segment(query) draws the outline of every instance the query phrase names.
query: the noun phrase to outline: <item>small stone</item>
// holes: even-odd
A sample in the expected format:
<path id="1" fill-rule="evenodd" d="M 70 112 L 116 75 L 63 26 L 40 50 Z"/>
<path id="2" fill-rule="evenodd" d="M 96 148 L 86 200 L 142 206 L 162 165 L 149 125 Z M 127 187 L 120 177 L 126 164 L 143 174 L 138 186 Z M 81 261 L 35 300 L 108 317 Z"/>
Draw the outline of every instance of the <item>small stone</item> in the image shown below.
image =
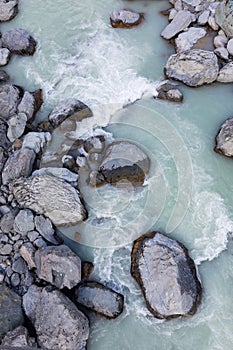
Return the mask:
<path id="1" fill-rule="evenodd" d="M 229 53 L 229 54 L 233 56 L 233 38 L 229 40 L 227 44 L 227 49 Z"/>
<path id="2" fill-rule="evenodd" d="M 2 36 L 2 47 L 7 48 L 13 53 L 15 54 L 22 55 L 33 55 L 35 51 L 36 46 L 36 42 L 32 36 L 25 30 L 20 28 L 15 28 L 5 32 Z"/>
<path id="3" fill-rule="evenodd" d="M 217 56 L 226 61 L 228 61 L 229 57 L 229 55 L 227 49 L 224 47 L 218 47 L 218 48 L 214 50 L 214 52 Z"/>
<path id="4" fill-rule="evenodd" d="M 8 233 L 13 229 L 14 220 L 15 216 L 14 212 L 11 209 L 10 212 L 8 207 L 6 207 L 7 212 L 4 214 L 0 221 L 0 227 L 3 232 Z"/>
<path id="5" fill-rule="evenodd" d="M 208 23 L 211 28 L 215 31 L 217 31 L 219 28 L 218 24 L 216 22 L 215 18 L 211 16 L 208 18 Z"/>
<path id="6" fill-rule="evenodd" d="M 233 81 L 233 62 L 228 62 L 224 67 L 220 69 L 219 74 L 217 80 L 218 82 L 225 83 L 232 83 Z"/>
<path id="7" fill-rule="evenodd" d="M 30 231 L 34 230 L 35 225 L 34 222 L 34 216 L 31 210 L 27 209 L 23 210 L 20 210 L 16 217 L 15 216 L 14 225 L 14 230 L 19 233 L 21 234 L 25 234 Z"/>
<path id="8" fill-rule="evenodd" d="M 31 120 L 33 117 L 35 113 L 36 109 L 36 102 L 34 97 L 33 94 L 27 91 L 25 91 L 22 99 L 17 108 L 18 113 L 21 114 L 21 113 L 27 116 L 27 120 Z"/>
<path id="9" fill-rule="evenodd" d="M 32 244 L 28 242 L 28 243 L 23 244 L 21 248 L 20 249 L 20 253 L 22 257 L 26 262 L 30 270 L 36 267 L 35 262 L 35 252 L 36 250 Z"/>
<path id="10" fill-rule="evenodd" d="M 15 17 L 17 15 L 18 11 L 18 0 L 0 0 L 0 22 L 4 22 L 9 21 Z"/>
<path id="11" fill-rule="evenodd" d="M 8 126 L 7 136 L 10 141 L 13 142 L 17 139 L 23 135 L 26 125 L 27 121 L 27 117 L 25 113 L 20 113 L 11 117 L 7 122 Z"/>
<path id="12" fill-rule="evenodd" d="M 52 225 L 51 221 L 47 218 L 43 217 L 45 216 L 40 215 L 35 217 L 35 225 L 37 230 L 45 240 L 49 241 L 48 242 L 53 244 L 56 245 L 59 243 L 57 239 L 54 236 L 55 232 Z"/>
<path id="13" fill-rule="evenodd" d="M 169 19 L 170 21 L 174 19 L 175 15 L 177 14 L 177 10 L 173 8 L 172 8 L 170 12 L 169 13 Z"/>
<path id="14" fill-rule="evenodd" d="M 10 59 L 10 51 L 8 49 L 4 48 L 3 48 L 1 49 L 0 50 L 0 66 L 4 66 L 8 64 Z"/>
<path id="15" fill-rule="evenodd" d="M 17 252 L 21 247 L 23 243 L 23 241 L 24 240 L 20 239 L 14 244 L 13 248 L 14 246 L 14 251 Z"/>
<path id="16" fill-rule="evenodd" d="M 16 235 L 12 235 L 11 238 L 13 241 L 18 241 L 20 239 L 21 235 L 19 234 L 14 234 Z"/>
<path id="17" fill-rule="evenodd" d="M 162 32 L 161 35 L 164 39 L 170 39 L 180 32 L 187 28 L 190 24 L 192 20 L 191 14 L 189 11 L 185 11 L 181 10 L 176 14 L 174 18 L 167 26 Z"/>
<path id="18" fill-rule="evenodd" d="M 23 259 L 21 257 L 19 258 L 13 262 L 12 267 L 12 269 L 13 271 L 18 273 L 21 274 L 25 273 L 27 269 L 26 265 Z"/>
<path id="19" fill-rule="evenodd" d="M 39 233 L 36 231 L 31 231 L 27 233 L 27 237 L 29 238 L 30 242 L 34 242 L 39 236 Z"/>
<path id="20" fill-rule="evenodd" d="M 11 283 L 12 286 L 15 287 L 19 286 L 20 284 L 20 277 L 18 273 L 13 273 L 10 279 Z"/>
<path id="21" fill-rule="evenodd" d="M 0 242 L 3 243 L 8 243 L 8 236 L 6 234 L 2 233 L 0 233 Z"/>
<path id="22" fill-rule="evenodd" d="M 113 28 L 130 28 L 134 26 L 138 25 L 142 22 L 144 18 L 143 14 L 134 12 L 129 10 L 123 10 L 119 11 L 113 11 L 110 16 L 110 22 Z"/>
<path id="23" fill-rule="evenodd" d="M 8 244 L 6 244 L 2 246 L 0 244 L 0 255 L 10 255 L 10 254 L 12 251 L 12 245 Z"/>
<path id="24" fill-rule="evenodd" d="M 3 120 L 7 120 L 12 115 L 16 114 L 17 107 L 20 100 L 21 90 L 16 86 L 9 84 L 5 84 L 0 86 L 0 117 L 4 118 L 3 119 Z"/>
<path id="25" fill-rule="evenodd" d="M 47 247 L 47 243 L 41 238 L 37 238 L 39 239 L 36 239 L 33 243 L 35 247 L 40 248 Z"/>
<path id="26" fill-rule="evenodd" d="M 22 148 L 27 149 L 33 150 L 37 155 L 45 146 L 51 139 L 51 134 L 48 132 L 28 132 L 30 133 L 26 134 L 23 140 L 23 143 Z"/>
<path id="27" fill-rule="evenodd" d="M 210 11 L 209 10 L 205 10 L 205 12 L 204 10 L 202 14 L 200 14 L 200 16 L 198 18 L 198 24 L 203 25 L 205 25 L 208 21 L 210 15 Z"/>
<path id="28" fill-rule="evenodd" d="M 186 51 L 191 49 L 197 41 L 205 36 L 207 32 L 206 31 L 205 29 L 201 28 L 196 28 L 192 27 L 187 30 L 187 31 L 180 34 L 178 36 L 175 40 L 176 50 L 178 52 Z"/>
<path id="29" fill-rule="evenodd" d="M 214 40 L 214 44 L 215 48 L 224 47 L 227 43 L 228 40 L 227 39 L 225 35 L 219 35 L 215 36 Z"/>
<path id="30" fill-rule="evenodd" d="M 12 273 L 13 275 L 13 271 L 11 267 L 12 266 L 8 266 L 5 271 L 6 275 L 9 277 L 11 277 Z"/>
<path id="31" fill-rule="evenodd" d="M 233 157 L 233 118 L 229 118 L 222 124 L 220 129 L 217 135 L 215 140 L 216 140 L 215 152 L 228 157 Z"/>
<path id="32" fill-rule="evenodd" d="M 2 341 L 2 350 L 13 349 L 19 349 L 23 350 L 30 349 L 38 349 L 36 345 L 34 348 L 35 342 L 36 341 L 31 338 L 29 338 L 28 330 L 24 327 L 23 326 L 19 326 L 12 331 L 9 331 L 5 336 Z"/>

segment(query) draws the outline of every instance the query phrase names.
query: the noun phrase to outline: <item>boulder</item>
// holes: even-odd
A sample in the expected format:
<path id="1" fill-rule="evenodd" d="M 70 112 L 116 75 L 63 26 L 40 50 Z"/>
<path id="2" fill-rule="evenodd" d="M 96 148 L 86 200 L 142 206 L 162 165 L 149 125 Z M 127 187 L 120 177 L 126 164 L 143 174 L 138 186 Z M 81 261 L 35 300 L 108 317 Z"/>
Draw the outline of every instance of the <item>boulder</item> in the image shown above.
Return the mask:
<path id="1" fill-rule="evenodd" d="M 157 89 L 158 94 L 156 97 L 160 99 L 166 100 L 174 102 L 182 102 L 183 100 L 183 95 L 181 91 L 177 88 L 177 84 L 176 84 L 172 82 L 163 82 Z"/>
<path id="2" fill-rule="evenodd" d="M 134 186 L 139 186 L 143 184 L 147 173 L 149 172 L 150 166 L 150 160 L 146 154 L 135 144 L 127 141 L 119 141 L 111 144 L 106 148 L 104 156 L 102 161 L 95 175 L 91 180 L 91 185 L 102 185 L 107 183 L 112 184 L 116 184 L 121 181 L 129 183 Z"/>
<path id="3" fill-rule="evenodd" d="M 57 226 L 74 225 L 80 222 L 86 218 L 86 211 L 79 197 L 79 192 L 66 182 L 53 176 L 47 175 L 43 175 L 39 176 L 35 176 L 25 179 L 19 179 L 12 184 L 12 190 L 16 200 L 21 207 L 25 208 L 29 208 L 33 210 L 38 214 L 43 214 L 47 217 Z"/>
<path id="4" fill-rule="evenodd" d="M 24 319 L 23 312 L 21 305 L 21 298 L 14 292 L 6 286 L 4 284 L 0 284 L 0 342 L 2 339 L 6 334 L 8 332 L 24 323 Z"/>
<path id="5" fill-rule="evenodd" d="M 71 99 L 64 100 L 59 103 L 52 111 L 49 116 L 49 120 L 51 124 L 54 128 L 58 127 L 60 124 L 68 118 L 72 117 L 75 121 L 80 121 L 85 118 L 91 117 L 92 116 L 92 112 L 88 107 L 87 105 L 77 99 L 73 98 L 69 98 Z"/>
<path id="6" fill-rule="evenodd" d="M 225 83 L 232 83 L 233 81 L 233 62 L 230 62 L 228 63 L 220 69 L 217 79 L 218 82 Z"/>
<path id="7" fill-rule="evenodd" d="M 197 41 L 205 36 L 207 32 L 206 33 L 206 29 L 200 28 L 192 27 L 187 30 L 187 31 L 180 34 L 178 36 L 175 40 L 176 50 L 179 53 L 183 51 L 185 51 L 190 50 Z"/>
<path id="8" fill-rule="evenodd" d="M 161 35 L 164 39 L 170 39 L 172 38 L 185 29 L 188 28 L 188 27 L 192 21 L 192 17 L 190 12 L 185 10 L 181 10 L 180 12 L 179 10 L 173 19 L 166 27 L 162 32 Z"/>
<path id="9" fill-rule="evenodd" d="M 7 120 L 8 127 L 7 136 L 10 141 L 13 142 L 17 139 L 21 137 L 23 134 L 24 133 L 27 121 L 27 117 L 25 113 L 18 113 L 20 114 L 16 114 L 9 118 L 8 122 Z"/>
<path id="10" fill-rule="evenodd" d="M 131 274 L 139 285 L 141 289 L 145 299 L 147 307 L 152 314 L 157 318 L 162 319 L 169 319 L 181 316 L 193 315 L 196 311 L 201 299 L 201 285 L 197 277 L 196 269 L 193 261 L 188 254 L 188 250 L 179 242 L 164 235 L 158 232 L 152 232 L 137 239 L 134 243 L 131 255 Z"/>
<path id="11" fill-rule="evenodd" d="M 200 86 L 204 84 L 209 84 L 213 82 L 217 79 L 219 69 L 218 64 L 217 56 L 212 52 L 203 50 L 194 49 L 175 54 L 170 56 L 165 67 L 165 74 L 168 78 L 172 78 L 181 81 L 189 86 Z"/>
<path id="12" fill-rule="evenodd" d="M 15 28 L 5 32 L 2 36 L 2 47 L 7 48 L 13 53 L 19 55 L 33 55 L 35 51 L 36 47 L 36 42 L 32 36 L 25 30 L 20 28 Z"/>
<path id="13" fill-rule="evenodd" d="M 18 11 L 18 0 L 0 0 L 0 22 L 4 22 L 8 21 L 12 19 L 17 15 Z"/>
<path id="14" fill-rule="evenodd" d="M 110 22 L 113 28 L 130 28 L 134 27 L 138 25 L 143 21 L 144 17 L 142 13 L 139 13 L 128 10 L 123 10 L 119 11 L 113 11 L 110 16 Z"/>
<path id="15" fill-rule="evenodd" d="M 21 90 L 17 87 L 13 85 L 10 84 L 0 85 L 0 117 L 4 119 L 5 120 L 9 119 L 9 117 L 15 114 L 16 114 L 18 104 L 19 104 L 21 96 Z"/>
<path id="16" fill-rule="evenodd" d="M 233 118 L 229 118 L 222 124 L 218 133 L 216 137 L 216 145 L 214 149 L 215 151 L 216 152 L 225 156 L 229 157 L 233 157 Z"/>
<path id="17" fill-rule="evenodd" d="M 109 288 L 99 283 L 92 281 L 87 281 L 89 282 L 84 282 L 80 285 L 75 288 L 75 301 L 79 304 L 93 311 L 98 314 L 106 317 L 110 319 L 113 319 L 117 317 L 123 312 L 124 302 L 124 297 L 120 294 Z"/>
<path id="18" fill-rule="evenodd" d="M 70 289 L 77 285 L 81 280 L 81 260 L 71 249 L 64 245 L 56 246 L 50 246 L 43 248 L 38 249 L 35 254 L 35 261 L 37 269 L 37 274 L 39 278 L 44 280 L 55 286 L 59 289 L 66 287 Z"/>
<path id="19" fill-rule="evenodd" d="M 32 350 L 34 349 L 38 349 L 35 342 L 35 339 L 29 337 L 29 335 L 28 331 L 25 327 L 21 326 L 19 326 L 13 330 L 8 332 L 5 336 L 2 341 L 2 346 L 4 346 L 3 350 L 5 350 L 5 346 L 7 350 L 9 346 L 13 349 L 12 350 L 15 348 L 19 348 L 23 350 L 27 350 L 29 346 L 30 347 L 33 346 Z"/>
<path id="20" fill-rule="evenodd" d="M 44 349 L 51 350 L 49 349 L 64 350 L 83 350 L 86 348 L 86 344 L 89 334 L 89 322 L 85 315 L 80 311 L 77 308 L 67 297 L 57 290 L 50 290 L 48 287 L 43 289 L 33 285 L 23 297 L 23 306 L 26 314 L 34 325 L 36 331 L 38 344 Z"/>
<path id="21" fill-rule="evenodd" d="M 4 66 L 8 64 L 10 59 L 10 52 L 7 48 L 4 48 L 0 49 L 0 66 Z"/>
<path id="22" fill-rule="evenodd" d="M 49 168 L 42 168 L 33 172 L 32 176 L 41 175 L 45 175 L 45 174 L 54 176 L 59 178 L 67 182 L 73 186 L 76 187 L 78 183 L 78 175 L 65 168 L 51 167 Z"/>

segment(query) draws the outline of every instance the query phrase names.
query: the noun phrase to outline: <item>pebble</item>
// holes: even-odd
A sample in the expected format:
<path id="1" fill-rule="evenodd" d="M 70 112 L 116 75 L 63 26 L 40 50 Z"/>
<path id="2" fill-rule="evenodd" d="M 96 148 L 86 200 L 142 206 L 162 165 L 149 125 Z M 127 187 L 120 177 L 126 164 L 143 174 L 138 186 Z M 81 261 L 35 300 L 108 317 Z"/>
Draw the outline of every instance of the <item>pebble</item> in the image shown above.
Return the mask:
<path id="1" fill-rule="evenodd" d="M 10 255 L 12 251 L 12 245 L 8 244 L 6 244 L 2 246 L 0 244 L 0 255 Z"/>

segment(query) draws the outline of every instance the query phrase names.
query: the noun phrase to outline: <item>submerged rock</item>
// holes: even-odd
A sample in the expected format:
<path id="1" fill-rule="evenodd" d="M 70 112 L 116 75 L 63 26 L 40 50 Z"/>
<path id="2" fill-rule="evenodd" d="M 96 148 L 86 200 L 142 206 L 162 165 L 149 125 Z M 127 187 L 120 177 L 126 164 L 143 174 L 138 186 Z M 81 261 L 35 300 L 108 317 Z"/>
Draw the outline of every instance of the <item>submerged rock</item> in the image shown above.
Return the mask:
<path id="1" fill-rule="evenodd" d="M 217 56 L 212 52 L 203 50 L 194 49 L 192 50 L 186 51 L 176 54 L 170 56 L 165 67 L 165 74 L 168 78 L 172 78 L 181 81 L 189 86 L 199 86 L 205 84 L 209 84 L 213 82 L 217 79 L 219 69 L 218 64 Z"/>
<path id="2" fill-rule="evenodd" d="M 172 38 L 185 29 L 189 26 L 192 20 L 192 17 L 190 12 L 189 11 L 181 10 L 182 11 L 178 11 L 173 19 L 166 27 L 163 31 L 162 30 L 161 36 L 166 39 L 170 39 Z"/>
<path id="3" fill-rule="evenodd" d="M 33 210 L 38 214 L 43 214 L 49 218 L 56 226 L 74 225 L 80 222 L 86 218 L 86 211 L 79 197 L 79 192 L 66 182 L 53 176 L 47 175 L 40 175 L 24 179 L 19 179 L 12 184 L 12 190 L 16 200 L 21 207 L 25 208 L 29 208 Z"/>
<path id="4" fill-rule="evenodd" d="M 2 35 L 2 47 L 7 48 L 13 53 L 19 55 L 33 55 L 35 51 L 36 47 L 36 42 L 32 36 L 25 30 L 20 28 L 17 28 L 9 30 Z"/>
<path id="5" fill-rule="evenodd" d="M 79 286 L 75 289 L 75 299 L 77 303 L 95 312 L 108 318 L 115 318 L 119 316 L 123 312 L 124 302 L 124 297 L 120 294 L 105 286 L 96 282 L 90 281 L 88 282 L 84 282 Z"/>
<path id="6" fill-rule="evenodd" d="M 113 11 L 110 16 L 110 22 L 113 28 L 130 28 L 138 25 L 142 22 L 144 18 L 143 14 L 135 12 L 128 10 L 123 10 L 119 11 Z"/>
<path id="7" fill-rule="evenodd" d="M 229 118 L 222 124 L 220 129 L 216 137 L 216 145 L 214 149 L 215 151 L 216 152 L 228 157 L 233 157 L 233 118 Z"/>
<path id="8" fill-rule="evenodd" d="M 12 19 L 17 15 L 18 11 L 18 0 L 0 0 L 0 22 L 4 22 L 8 21 Z"/>
<path id="9" fill-rule="evenodd" d="M 152 233 L 142 236 L 134 242 L 134 244 L 131 255 L 131 273 L 139 285 L 145 298 L 147 307 L 154 316 L 161 319 L 168 319 L 181 316 L 193 315 L 196 311 L 201 299 L 201 285 L 197 277 L 195 266 L 193 260 L 188 256 L 188 251 L 181 243 L 162 234 L 157 232 Z"/>

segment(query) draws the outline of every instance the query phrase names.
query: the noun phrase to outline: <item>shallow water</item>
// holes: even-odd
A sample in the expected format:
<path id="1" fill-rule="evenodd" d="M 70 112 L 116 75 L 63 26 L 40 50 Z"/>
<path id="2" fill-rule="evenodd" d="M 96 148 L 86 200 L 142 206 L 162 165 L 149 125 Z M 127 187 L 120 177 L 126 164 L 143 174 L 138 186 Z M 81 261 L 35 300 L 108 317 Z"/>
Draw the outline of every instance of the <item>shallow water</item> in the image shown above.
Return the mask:
<path id="1" fill-rule="evenodd" d="M 57 0 L 56 5 L 50 0 L 21 0 L 20 13 L 12 22 L 1 26 L 1 31 L 20 26 L 31 31 L 38 41 L 38 48 L 34 57 L 13 57 L 8 69 L 15 83 L 28 89 L 43 88 L 45 103 L 38 118 L 44 119 L 57 102 L 67 97 L 77 97 L 90 106 L 95 114 L 92 124 L 99 126 L 108 126 L 105 130 L 113 134 L 115 138 L 133 140 L 147 152 L 152 161 L 150 173 L 144 187 L 136 191 L 105 186 L 96 190 L 88 188 L 83 180 L 79 185 L 90 214 L 88 221 L 73 230 L 62 232 L 71 238 L 66 240 L 81 257 L 95 262 L 95 277 L 118 288 L 126 296 L 126 306 L 124 314 L 114 321 L 109 321 L 93 316 L 91 320 L 91 334 L 88 350 L 132 350 L 184 350 L 188 349 L 213 350 L 230 350 L 233 343 L 233 304 L 232 293 L 233 279 L 232 262 L 233 247 L 230 232 L 233 232 L 232 160 L 213 153 L 214 138 L 222 122 L 233 114 L 232 85 L 215 84 L 195 89 L 181 87 L 184 93 L 184 103 L 180 105 L 152 99 L 158 79 L 162 79 L 164 63 L 174 49 L 158 35 L 167 22 L 166 18 L 160 15 L 159 11 L 168 7 L 167 1 L 147 1 L 127 2 L 110 0 L 64 1 Z M 157 321 L 147 311 L 140 292 L 130 275 L 130 252 L 134 238 L 152 229 L 159 229 L 184 243 L 197 264 L 204 290 L 202 303 L 196 315 L 190 318 L 165 322 Z M 126 7 L 145 12 L 146 21 L 137 28 L 130 30 L 112 29 L 109 24 L 109 13 L 114 9 L 118 9 Z M 74 243 L 74 237 L 82 243 Z M 84 125 L 90 128 L 94 125 Z"/>

